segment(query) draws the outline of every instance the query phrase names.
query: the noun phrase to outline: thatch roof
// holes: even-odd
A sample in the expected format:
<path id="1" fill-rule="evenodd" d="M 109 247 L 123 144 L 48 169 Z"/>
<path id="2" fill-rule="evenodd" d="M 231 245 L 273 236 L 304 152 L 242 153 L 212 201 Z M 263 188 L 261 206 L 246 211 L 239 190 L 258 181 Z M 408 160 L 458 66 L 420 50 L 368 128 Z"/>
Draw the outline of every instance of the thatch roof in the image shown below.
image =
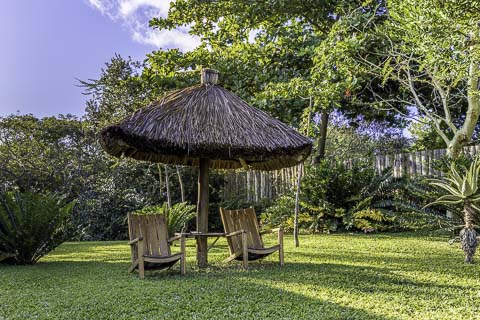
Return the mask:
<path id="1" fill-rule="evenodd" d="M 125 156 L 140 160 L 170 164 L 198 165 L 199 158 L 211 158 L 211 168 L 222 169 L 233 169 L 247 166 L 251 169 L 266 170 L 274 170 L 295 165 L 303 160 L 310 154 L 312 145 L 311 140 L 264 112 L 249 105 L 237 96 L 216 84 L 216 73 L 208 70 L 202 74 L 202 84 L 176 91 L 127 117 L 117 124 L 108 127 L 101 131 L 100 141 L 103 148 L 110 154 L 118 157 Z"/>

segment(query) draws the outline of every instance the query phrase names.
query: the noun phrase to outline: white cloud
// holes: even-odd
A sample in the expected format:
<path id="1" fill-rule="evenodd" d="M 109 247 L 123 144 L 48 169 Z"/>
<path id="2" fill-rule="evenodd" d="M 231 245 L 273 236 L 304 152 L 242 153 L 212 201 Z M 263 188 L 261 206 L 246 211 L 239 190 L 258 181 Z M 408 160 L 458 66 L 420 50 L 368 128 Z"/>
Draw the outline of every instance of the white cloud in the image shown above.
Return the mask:
<path id="1" fill-rule="evenodd" d="M 188 34 L 188 28 L 178 28 L 174 30 L 154 30 L 148 26 L 149 20 L 154 17 L 167 17 L 170 1 L 168 0 L 88 0 L 89 5 L 114 21 L 122 23 L 130 32 L 133 40 L 139 43 L 153 46 L 157 49 L 162 48 L 178 48 L 183 51 L 190 50 L 198 46 L 200 42 L 198 38 Z"/>

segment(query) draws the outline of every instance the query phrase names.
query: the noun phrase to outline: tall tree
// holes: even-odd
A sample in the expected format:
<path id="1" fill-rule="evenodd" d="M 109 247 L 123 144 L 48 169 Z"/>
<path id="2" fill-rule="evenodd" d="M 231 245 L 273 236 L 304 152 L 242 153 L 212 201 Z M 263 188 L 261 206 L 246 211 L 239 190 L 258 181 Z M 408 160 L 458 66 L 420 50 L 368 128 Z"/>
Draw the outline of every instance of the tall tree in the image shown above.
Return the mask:
<path id="1" fill-rule="evenodd" d="M 142 77 L 142 74 L 145 64 L 134 60 L 131 58 L 125 59 L 116 53 L 115 55 L 105 66 L 101 71 L 99 79 L 78 80 L 80 87 L 84 88 L 84 94 L 90 97 L 86 103 L 85 121 L 95 132 L 107 125 L 120 120 L 127 115 L 146 105 L 155 98 L 152 85 L 148 82 L 148 78 Z"/>
<path id="2" fill-rule="evenodd" d="M 480 51 L 480 11 L 478 2 L 446 0 L 391 0 L 388 6 L 389 18 L 388 22 L 375 28 L 375 33 L 370 36 L 384 38 L 387 45 L 384 52 L 373 52 L 367 57 L 357 56 L 358 61 L 373 75 L 381 76 L 385 82 L 392 80 L 399 84 L 409 96 L 391 100 L 382 100 L 393 109 L 397 109 L 391 102 L 412 106 L 418 110 L 419 119 L 424 118 L 430 123 L 446 145 L 448 155 L 454 158 L 458 156 L 462 148 L 471 141 L 480 113 L 479 83 Z M 370 56 L 385 55 L 381 63 L 372 62 Z"/>
<path id="3" fill-rule="evenodd" d="M 0 189 L 18 189 L 23 192 L 47 191 L 60 193 L 67 196 L 71 199 L 76 198 L 80 188 L 79 178 L 83 173 L 83 164 L 80 160 L 89 147 L 84 145 L 85 139 L 85 133 L 82 127 L 82 123 L 75 117 L 70 115 L 55 117 L 36 118 L 32 115 L 11 115 L 0 119 Z"/>
<path id="4" fill-rule="evenodd" d="M 323 121 L 320 130 L 310 132 L 318 137 L 317 159 L 323 157 L 324 153 L 329 112 L 335 108 L 346 110 L 346 115 L 363 113 L 372 118 L 385 118 L 389 112 L 376 110 L 366 107 L 371 97 L 363 95 L 363 91 L 359 90 L 354 103 L 349 98 L 349 89 L 355 81 L 355 77 L 338 77 L 339 73 L 335 71 L 337 61 L 322 59 L 331 47 L 331 31 L 346 13 L 355 10 L 363 20 L 383 20 L 382 16 L 377 14 L 379 8 L 383 6 L 383 2 L 367 1 L 317 0 L 297 1 L 230 1 L 208 2 L 197 0 L 182 0 L 171 3 L 168 18 L 155 18 L 150 22 L 153 28 L 167 29 L 185 25 L 191 25 L 191 33 L 201 37 L 202 45 L 194 51 L 183 54 L 176 51 L 160 51 L 150 55 L 151 74 L 160 75 L 175 74 L 175 67 L 165 67 L 175 61 L 180 70 L 191 70 L 202 64 L 217 68 L 226 76 L 223 80 L 224 85 L 252 103 L 296 127 L 308 125 L 308 98 L 313 97 L 314 112 L 321 112 Z"/>

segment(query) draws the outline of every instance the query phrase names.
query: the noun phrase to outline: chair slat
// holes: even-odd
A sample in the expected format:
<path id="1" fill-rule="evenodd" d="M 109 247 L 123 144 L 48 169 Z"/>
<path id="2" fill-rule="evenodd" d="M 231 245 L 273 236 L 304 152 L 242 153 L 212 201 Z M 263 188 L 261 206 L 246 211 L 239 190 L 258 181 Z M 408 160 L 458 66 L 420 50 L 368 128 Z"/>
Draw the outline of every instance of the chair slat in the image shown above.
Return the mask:
<path id="1" fill-rule="evenodd" d="M 171 254 L 170 247 L 168 243 L 168 230 L 165 217 L 164 215 L 155 215 L 156 219 L 157 232 L 157 236 L 160 253 L 159 255 L 162 256 L 167 256 Z"/>
<path id="2" fill-rule="evenodd" d="M 148 218 L 142 216 L 141 218 L 139 215 L 138 219 L 140 231 L 141 236 L 143 237 L 144 249 L 144 254 L 147 255 L 152 255 L 151 251 L 152 252 L 150 244 L 150 237 L 151 237 L 148 231 Z"/>
<path id="3" fill-rule="evenodd" d="M 129 214 L 128 215 L 128 222 L 129 234 L 130 240 L 133 240 L 139 237 L 138 222 L 138 221 L 135 215 Z M 132 263 L 134 263 L 138 258 L 138 252 L 136 248 L 136 246 L 131 246 L 131 251 Z"/>
<path id="4" fill-rule="evenodd" d="M 159 270 L 171 267 L 175 263 L 180 260 L 181 262 L 181 275 L 185 274 L 185 253 L 184 238 L 181 239 L 181 252 L 176 254 L 172 255 L 168 241 L 168 228 L 166 224 L 166 220 L 164 214 L 142 215 L 129 214 L 128 218 L 129 234 L 130 240 L 134 240 L 142 236 L 142 241 L 132 243 L 132 265 L 129 269 L 129 273 L 138 268 L 140 278 L 144 278 L 145 270 Z M 143 246 L 143 251 L 138 247 L 141 243 Z"/>
<path id="5" fill-rule="evenodd" d="M 234 221 L 232 215 L 232 211 L 226 210 L 222 208 L 220 210 L 222 222 L 224 227 L 224 230 L 226 234 L 238 231 L 235 227 Z M 230 254 L 233 254 L 241 250 L 241 237 L 235 236 L 231 237 L 228 237 L 227 239 L 228 245 L 229 243 Z"/>
<path id="6" fill-rule="evenodd" d="M 247 230 L 248 247 L 257 248 L 262 248 L 264 247 L 262 239 L 259 231 L 255 213 L 253 208 L 234 210 L 226 210 L 221 208 L 220 212 L 226 234 L 240 230 Z M 231 254 L 241 252 L 242 248 L 241 235 L 236 235 L 228 239 Z"/>
<path id="7" fill-rule="evenodd" d="M 245 215 L 244 217 L 248 226 L 249 238 L 251 241 L 251 243 L 249 243 L 249 246 L 255 248 L 263 248 L 264 246 L 261 235 L 260 236 L 258 221 L 257 223 L 257 218 L 255 212 L 253 208 L 248 208 L 243 211 L 245 211 Z"/>

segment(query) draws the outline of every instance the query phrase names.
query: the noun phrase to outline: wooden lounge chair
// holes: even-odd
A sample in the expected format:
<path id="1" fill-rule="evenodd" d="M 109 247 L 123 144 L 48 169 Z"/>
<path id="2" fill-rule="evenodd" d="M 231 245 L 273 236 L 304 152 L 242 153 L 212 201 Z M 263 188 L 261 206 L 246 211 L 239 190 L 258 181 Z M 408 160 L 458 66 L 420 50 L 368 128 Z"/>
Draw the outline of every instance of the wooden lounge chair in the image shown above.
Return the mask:
<path id="1" fill-rule="evenodd" d="M 284 266 L 283 241 L 283 230 L 280 228 L 260 232 L 256 216 L 253 208 L 234 210 L 227 210 L 220 208 L 221 217 L 230 251 L 230 256 L 225 261 L 238 260 L 242 260 L 244 268 L 248 268 L 248 261 L 261 259 L 277 251 L 279 252 L 279 258 L 280 266 Z M 261 234 L 272 233 L 278 232 L 278 244 L 274 246 L 265 248 Z"/>
<path id="2" fill-rule="evenodd" d="M 131 246 L 132 264 L 128 272 L 132 272 L 138 268 L 139 276 L 142 280 L 145 275 L 145 270 L 160 270 L 172 267 L 176 262 L 180 261 L 180 271 L 183 276 L 185 273 L 185 238 L 180 235 L 168 239 L 168 233 L 164 214 L 144 215 L 129 214 L 128 218 L 129 234 L 130 240 L 128 244 Z M 172 254 L 170 248 L 170 244 L 176 240 L 180 240 L 181 253 Z"/>

